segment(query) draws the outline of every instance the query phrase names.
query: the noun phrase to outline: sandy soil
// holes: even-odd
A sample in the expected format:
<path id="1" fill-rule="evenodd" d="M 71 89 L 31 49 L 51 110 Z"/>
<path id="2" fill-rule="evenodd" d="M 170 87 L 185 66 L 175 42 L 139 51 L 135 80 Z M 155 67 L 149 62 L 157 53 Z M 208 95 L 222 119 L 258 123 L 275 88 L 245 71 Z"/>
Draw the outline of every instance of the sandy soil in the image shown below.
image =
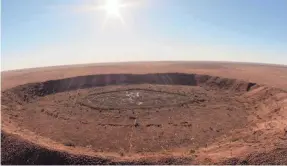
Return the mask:
<path id="1" fill-rule="evenodd" d="M 1 114 L 2 134 L 1 139 L 2 149 L 2 164 L 217 164 L 286 164 L 287 120 L 287 68 L 283 66 L 230 63 L 194 62 L 164 62 L 150 63 L 137 63 L 103 64 L 54 67 L 2 72 L 2 95 Z"/>

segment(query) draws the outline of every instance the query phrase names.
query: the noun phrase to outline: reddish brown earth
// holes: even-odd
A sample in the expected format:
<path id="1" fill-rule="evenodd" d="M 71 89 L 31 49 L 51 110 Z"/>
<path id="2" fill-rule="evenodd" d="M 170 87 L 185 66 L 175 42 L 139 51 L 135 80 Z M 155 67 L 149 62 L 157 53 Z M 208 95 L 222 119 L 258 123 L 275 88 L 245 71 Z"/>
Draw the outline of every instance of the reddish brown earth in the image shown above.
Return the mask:
<path id="1" fill-rule="evenodd" d="M 56 67 L 2 72 L 2 95 L 1 114 L 2 134 L 1 138 L 2 164 L 217 164 L 287 164 L 286 154 L 287 126 L 287 68 L 283 66 L 259 65 L 253 64 L 198 62 L 167 62 L 147 63 L 130 63 Z"/>

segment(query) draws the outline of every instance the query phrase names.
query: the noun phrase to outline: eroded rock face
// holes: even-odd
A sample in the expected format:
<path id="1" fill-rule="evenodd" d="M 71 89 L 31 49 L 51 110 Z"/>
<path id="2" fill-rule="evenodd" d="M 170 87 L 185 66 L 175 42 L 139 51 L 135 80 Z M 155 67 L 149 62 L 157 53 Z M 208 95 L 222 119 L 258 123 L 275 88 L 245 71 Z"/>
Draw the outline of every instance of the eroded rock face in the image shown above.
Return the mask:
<path id="1" fill-rule="evenodd" d="M 140 75 L 130 74 L 116 74 L 96 75 L 82 76 L 57 80 L 52 80 L 44 82 L 38 83 L 32 83 L 18 86 L 9 90 L 8 91 L 16 94 L 23 99 L 26 96 L 32 97 L 43 96 L 56 93 L 89 88 L 105 86 L 118 85 L 125 85 L 146 84 L 169 85 L 201 86 L 212 89 L 218 89 L 234 91 L 248 91 L 257 86 L 256 84 L 239 80 L 218 77 L 205 75 L 188 74 L 178 73 L 162 73 L 160 74 L 144 74 Z"/>

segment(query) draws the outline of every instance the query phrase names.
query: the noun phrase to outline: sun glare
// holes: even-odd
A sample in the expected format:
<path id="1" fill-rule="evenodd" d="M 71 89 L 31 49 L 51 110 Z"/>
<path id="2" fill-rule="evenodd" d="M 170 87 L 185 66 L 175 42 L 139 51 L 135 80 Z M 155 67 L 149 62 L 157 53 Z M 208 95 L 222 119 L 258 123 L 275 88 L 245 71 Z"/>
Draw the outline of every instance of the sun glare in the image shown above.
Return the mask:
<path id="1" fill-rule="evenodd" d="M 101 5 L 90 5 L 92 6 L 87 9 L 91 9 L 96 11 L 98 10 L 105 11 L 106 13 L 106 17 L 103 24 L 103 28 L 105 27 L 107 22 L 108 22 L 110 18 L 115 18 L 119 20 L 125 25 L 125 22 L 121 13 L 121 9 L 122 11 L 125 7 L 126 8 L 133 6 L 138 3 L 132 2 L 134 3 L 128 3 L 124 2 L 121 0 L 102 0 L 100 4 Z M 95 1 L 96 3 L 96 0 Z"/>
<path id="2" fill-rule="evenodd" d="M 121 8 L 120 0 L 106 0 L 106 4 L 105 4 L 104 8 L 106 11 L 108 15 L 108 16 L 119 17 L 120 17 L 120 6 Z"/>

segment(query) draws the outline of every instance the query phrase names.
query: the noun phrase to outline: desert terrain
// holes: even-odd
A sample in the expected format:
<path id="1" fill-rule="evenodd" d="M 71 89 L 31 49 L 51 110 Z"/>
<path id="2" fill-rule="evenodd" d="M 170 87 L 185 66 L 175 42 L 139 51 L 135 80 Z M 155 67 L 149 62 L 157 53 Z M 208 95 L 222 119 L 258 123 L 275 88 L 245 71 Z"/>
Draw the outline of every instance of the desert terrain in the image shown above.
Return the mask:
<path id="1" fill-rule="evenodd" d="M 1 72 L 1 153 L 1 164 L 7 164 L 287 164 L 287 67 L 282 65 L 274 65 L 243 63 L 219 62 L 132 62 L 128 63 L 109 63 L 51 67 L 7 71 Z"/>

